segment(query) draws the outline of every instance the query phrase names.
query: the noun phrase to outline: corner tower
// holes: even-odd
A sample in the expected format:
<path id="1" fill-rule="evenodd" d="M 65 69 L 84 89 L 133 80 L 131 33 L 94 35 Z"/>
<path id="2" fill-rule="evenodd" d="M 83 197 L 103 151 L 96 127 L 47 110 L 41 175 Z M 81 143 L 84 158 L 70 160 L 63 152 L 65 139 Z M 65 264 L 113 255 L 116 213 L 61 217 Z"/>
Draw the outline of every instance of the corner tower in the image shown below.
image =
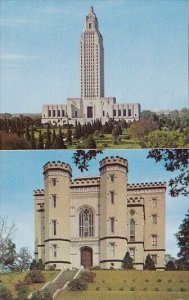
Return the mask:
<path id="1" fill-rule="evenodd" d="M 118 157 L 111 157 L 103 159 L 100 163 L 100 264 L 102 268 L 121 268 L 124 256 L 127 250 L 127 236 L 128 238 L 127 229 L 127 183 L 128 163 L 126 159 Z"/>
<path id="2" fill-rule="evenodd" d="M 48 162 L 48 163 L 44 165 L 44 180 L 45 202 L 45 262 L 46 266 L 55 264 L 57 269 L 58 268 L 62 269 L 64 267 L 69 268 L 71 264 L 70 255 L 71 244 L 70 237 L 70 182 L 72 174 L 72 168 L 67 164 L 63 163 L 59 161 L 57 162 L 53 161 L 52 163 Z"/>
<path id="3" fill-rule="evenodd" d="M 81 98 L 83 99 L 87 98 L 91 99 L 95 99 L 100 97 L 104 97 L 104 56 L 103 39 L 101 34 L 98 29 L 98 20 L 94 11 L 93 7 L 90 7 L 89 13 L 86 17 L 84 32 L 81 34 L 80 45 L 80 84 Z"/>

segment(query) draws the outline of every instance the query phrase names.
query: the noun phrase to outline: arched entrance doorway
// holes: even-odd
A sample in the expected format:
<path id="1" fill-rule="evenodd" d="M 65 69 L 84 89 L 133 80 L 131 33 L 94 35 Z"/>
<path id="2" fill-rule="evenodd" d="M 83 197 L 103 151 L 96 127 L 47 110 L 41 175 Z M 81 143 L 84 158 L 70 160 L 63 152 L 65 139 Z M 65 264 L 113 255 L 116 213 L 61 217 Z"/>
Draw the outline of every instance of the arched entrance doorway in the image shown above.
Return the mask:
<path id="1" fill-rule="evenodd" d="M 92 267 L 93 265 L 93 252 L 92 248 L 88 247 L 84 246 L 86 247 L 82 247 L 81 250 L 81 265 L 86 269 L 88 269 Z"/>

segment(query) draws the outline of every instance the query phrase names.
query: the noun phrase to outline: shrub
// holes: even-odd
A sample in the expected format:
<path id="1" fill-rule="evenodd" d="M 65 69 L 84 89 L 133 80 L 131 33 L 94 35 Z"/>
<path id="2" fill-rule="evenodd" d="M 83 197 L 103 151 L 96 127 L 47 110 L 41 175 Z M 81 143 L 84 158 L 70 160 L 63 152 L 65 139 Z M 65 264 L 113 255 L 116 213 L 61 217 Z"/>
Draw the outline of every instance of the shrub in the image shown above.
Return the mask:
<path id="1" fill-rule="evenodd" d="M 159 287 L 155 287 L 155 291 L 159 291 Z"/>
<path id="2" fill-rule="evenodd" d="M 185 292 L 186 290 L 186 288 L 181 287 L 180 290 L 181 292 Z"/>
<path id="3" fill-rule="evenodd" d="M 118 289 L 120 290 L 118 291 L 124 291 L 124 288 L 122 287 Z"/>
<path id="4" fill-rule="evenodd" d="M 172 291 L 172 288 L 167 288 L 167 291 L 170 292 Z"/>
<path id="5" fill-rule="evenodd" d="M 162 282 L 162 279 L 158 278 L 157 281 L 158 283 Z"/>
<path id="6" fill-rule="evenodd" d="M 78 278 L 80 279 L 75 279 L 68 283 L 68 289 L 72 291 L 76 291 L 87 290 L 87 285 L 86 281 L 83 281 L 85 280 Z"/>
<path id="7" fill-rule="evenodd" d="M 99 291 L 100 289 L 100 287 L 96 287 L 96 291 Z"/>
<path id="8" fill-rule="evenodd" d="M 28 287 L 26 286 L 22 286 L 19 288 L 17 300 L 27 300 L 28 291 Z"/>
<path id="9" fill-rule="evenodd" d="M 52 264 L 54 265 L 49 265 L 48 267 L 49 271 L 55 271 L 56 267 L 56 264 Z"/>
<path id="10" fill-rule="evenodd" d="M 105 283 L 105 280 L 102 280 L 102 283 Z"/>
<path id="11" fill-rule="evenodd" d="M 19 290 L 23 287 L 27 287 L 25 286 L 27 285 L 25 281 L 23 281 L 19 280 L 15 285 L 15 289 L 18 290 Z"/>
<path id="12" fill-rule="evenodd" d="M 99 266 L 94 266 L 89 269 L 91 270 L 100 270 L 102 268 Z"/>
<path id="13" fill-rule="evenodd" d="M 53 300 L 53 298 L 50 293 L 47 289 L 43 289 L 45 290 L 38 291 L 33 293 L 31 299 L 32 300 Z"/>
<path id="14" fill-rule="evenodd" d="M 26 274 L 24 281 L 26 284 L 39 283 L 43 283 L 45 282 L 44 277 L 40 270 L 31 270 L 30 272 Z"/>
<path id="15" fill-rule="evenodd" d="M 169 279 L 168 281 L 169 283 L 172 282 L 172 279 Z"/>
<path id="16" fill-rule="evenodd" d="M 94 277 L 95 279 L 96 275 L 94 272 L 90 272 L 89 270 L 89 272 L 85 271 L 86 272 L 82 272 L 80 276 L 80 280 L 81 279 L 88 283 L 93 283 L 94 281 Z"/>
<path id="17" fill-rule="evenodd" d="M 135 291 L 136 290 L 135 287 L 131 287 L 130 290 L 131 291 Z"/>
<path id="18" fill-rule="evenodd" d="M 111 287 L 108 287 L 108 291 L 111 291 L 112 290 Z"/>
<path id="19" fill-rule="evenodd" d="M 147 287 L 143 287 L 145 288 L 142 290 L 147 291 Z"/>
<path id="20" fill-rule="evenodd" d="M 1 285 L 0 286 L 0 300 L 12 300 L 13 298 L 11 292 L 5 287 Z"/>
<path id="21" fill-rule="evenodd" d="M 149 279 L 145 279 L 145 282 L 149 282 Z"/>

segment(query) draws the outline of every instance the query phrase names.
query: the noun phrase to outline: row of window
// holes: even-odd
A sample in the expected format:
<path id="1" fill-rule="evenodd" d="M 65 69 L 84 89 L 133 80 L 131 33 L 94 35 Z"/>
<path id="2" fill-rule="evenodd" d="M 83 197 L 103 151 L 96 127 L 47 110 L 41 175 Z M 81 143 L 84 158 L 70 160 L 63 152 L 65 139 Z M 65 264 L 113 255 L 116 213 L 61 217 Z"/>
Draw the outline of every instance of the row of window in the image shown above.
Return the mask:
<path id="1" fill-rule="evenodd" d="M 115 256 L 115 252 L 116 244 L 111 242 L 110 244 L 109 242 L 109 247 L 110 257 L 114 258 Z M 57 246 L 56 244 L 52 244 L 52 254 L 53 258 L 56 258 L 57 256 Z M 133 259 L 133 263 L 135 263 L 135 248 L 131 247 L 133 248 L 129 248 L 130 257 Z M 152 254 L 151 257 L 153 260 L 156 266 L 157 262 L 157 254 Z"/>
<path id="2" fill-rule="evenodd" d="M 93 212 L 89 209 L 85 209 L 81 211 L 79 215 L 79 237 L 86 238 L 95 236 L 94 235 L 94 217 Z M 135 242 L 135 222 L 132 218 L 130 221 L 130 242 Z M 114 234 L 115 232 L 115 219 L 114 217 L 110 217 L 109 222 L 110 220 L 110 234 Z M 52 232 L 54 236 L 57 235 L 57 222 L 56 220 L 52 220 Z M 153 247 L 157 247 L 157 236 L 158 235 L 154 234 L 150 237 L 152 237 L 152 245 Z"/>
<path id="3" fill-rule="evenodd" d="M 58 117 L 62 117 L 60 116 L 64 117 L 65 116 L 65 112 L 63 109 L 62 111 L 60 110 L 55 111 L 57 110 L 51 110 L 53 111 L 49 110 L 48 112 L 48 116 L 51 117 L 51 116 L 56 117 L 57 116 Z"/>
<path id="4" fill-rule="evenodd" d="M 118 116 L 119 117 L 123 116 L 127 116 L 127 110 L 125 109 L 121 110 L 121 109 L 116 110 L 115 108 L 113 111 L 113 115 L 114 117 Z M 128 109 L 128 116 L 131 116 L 132 114 L 132 110 L 130 109 Z"/>

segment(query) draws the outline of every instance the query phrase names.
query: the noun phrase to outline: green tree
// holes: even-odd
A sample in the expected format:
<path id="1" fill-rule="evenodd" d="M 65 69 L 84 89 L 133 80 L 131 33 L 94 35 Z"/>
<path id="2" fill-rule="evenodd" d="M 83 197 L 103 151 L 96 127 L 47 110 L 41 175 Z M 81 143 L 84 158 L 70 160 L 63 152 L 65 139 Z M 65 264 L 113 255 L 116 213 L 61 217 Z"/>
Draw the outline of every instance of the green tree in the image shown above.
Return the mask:
<path id="1" fill-rule="evenodd" d="M 17 271 L 26 271 L 30 269 L 31 262 L 32 258 L 31 254 L 29 252 L 28 248 L 24 247 L 22 247 L 19 252 L 16 259 L 16 264 L 15 269 L 16 267 Z"/>
<path id="2" fill-rule="evenodd" d="M 68 145 L 72 145 L 72 131 L 69 125 L 68 127 L 66 136 L 66 140 L 68 144 Z"/>
<path id="3" fill-rule="evenodd" d="M 142 119 L 144 120 L 134 122 L 130 125 L 129 130 L 130 135 L 134 138 L 136 138 L 140 140 L 142 146 L 145 146 L 144 141 L 145 143 L 145 136 L 149 134 L 151 132 L 157 129 L 158 127 L 158 123 L 151 120 Z"/>
<path id="4" fill-rule="evenodd" d="M 27 124 L 25 131 L 25 139 L 26 141 L 30 141 L 30 137 L 31 139 L 29 128 Z"/>
<path id="5" fill-rule="evenodd" d="M 150 255 L 151 254 L 148 254 L 145 261 L 144 268 L 146 270 L 155 270 L 156 268 L 155 269 L 155 264 L 153 260 Z"/>
<path id="6" fill-rule="evenodd" d="M 30 143 L 32 147 L 32 149 L 36 149 L 36 143 L 34 135 L 34 130 L 32 125 L 31 135 L 30 142 Z"/>
<path id="7" fill-rule="evenodd" d="M 0 254 L 0 265 L 2 265 L 3 269 L 14 270 L 15 268 L 15 262 L 17 258 L 16 247 L 16 246 L 12 241 L 11 239 L 8 239 L 4 244 L 2 248 L 2 252 Z"/>
<path id="8" fill-rule="evenodd" d="M 96 149 L 96 145 L 95 141 L 92 136 L 93 135 L 89 135 L 86 140 L 85 143 L 85 145 L 84 145 L 86 149 Z"/>
<path id="9" fill-rule="evenodd" d="M 42 134 L 41 133 L 41 129 L 39 132 L 39 136 L 37 145 L 37 149 L 44 149 L 43 138 Z"/>
<path id="10" fill-rule="evenodd" d="M 66 149 L 66 147 L 64 143 L 63 136 L 61 129 L 61 127 L 59 127 L 58 140 L 57 149 Z"/>
<path id="11" fill-rule="evenodd" d="M 42 271 L 45 270 L 45 265 L 43 263 L 42 259 L 39 259 L 39 260 L 36 266 L 37 269 Z"/>
<path id="12" fill-rule="evenodd" d="M 170 173 L 176 172 L 176 177 L 171 178 L 169 181 L 170 192 L 169 192 L 172 197 L 177 197 L 180 195 L 186 196 L 186 198 L 189 194 L 189 184 L 188 186 L 189 178 L 189 150 L 185 149 L 154 149 L 150 151 L 147 157 L 147 158 L 151 158 L 155 160 L 157 162 L 164 162 L 164 165 L 167 171 L 172 172 Z"/>
<path id="13" fill-rule="evenodd" d="M 146 141 L 146 145 L 151 148 L 182 148 L 186 146 L 185 143 L 185 136 L 177 131 L 164 131 L 156 130 L 148 134 L 145 140 Z"/>
<path id="14" fill-rule="evenodd" d="M 133 269 L 133 260 L 130 256 L 130 253 L 127 251 L 123 260 L 123 269 Z"/>
<path id="15" fill-rule="evenodd" d="M 34 270 L 37 269 L 37 263 L 35 259 L 33 259 L 30 265 L 30 270 Z"/>
<path id="16" fill-rule="evenodd" d="M 116 144 L 119 136 L 119 130 L 118 126 L 115 126 L 112 131 L 112 139 L 114 144 Z"/>
<path id="17" fill-rule="evenodd" d="M 172 271 L 176 270 L 176 267 L 173 261 L 171 260 L 167 262 L 165 268 L 166 271 Z"/>
<path id="18" fill-rule="evenodd" d="M 49 124 L 47 124 L 46 139 L 45 145 L 45 149 L 50 149 L 51 145 L 51 135 L 50 128 Z"/>
<path id="19" fill-rule="evenodd" d="M 179 269 L 189 270 L 189 210 L 188 210 L 182 223 L 179 228 L 179 231 L 176 233 L 177 243 L 180 249 L 179 253 L 178 254 L 179 260 L 178 258 L 177 262 Z"/>

